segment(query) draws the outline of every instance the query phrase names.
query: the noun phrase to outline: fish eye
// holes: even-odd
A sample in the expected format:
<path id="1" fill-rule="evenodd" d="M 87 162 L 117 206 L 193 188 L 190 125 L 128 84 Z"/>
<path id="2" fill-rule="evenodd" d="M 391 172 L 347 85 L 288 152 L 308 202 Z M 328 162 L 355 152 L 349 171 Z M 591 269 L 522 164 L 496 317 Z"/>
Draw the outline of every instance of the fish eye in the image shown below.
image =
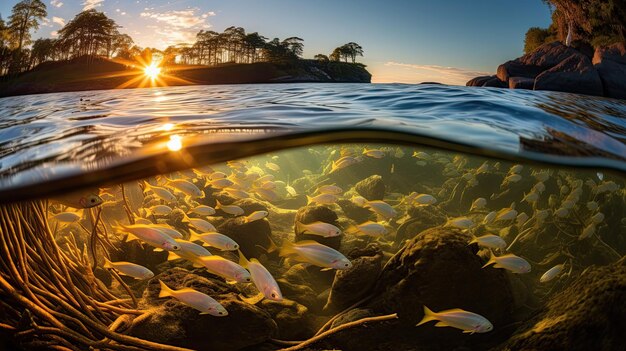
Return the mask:
<path id="1" fill-rule="evenodd" d="M 219 315 L 223 315 L 224 313 L 221 311 L 218 312 Z"/>
<path id="2" fill-rule="evenodd" d="M 95 198 L 91 198 L 90 202 L 93 203 L 97 202 L 96 201 L 96 199 Z"/>
<path id="3" fill-rule="evenodd" d="M 272 298 L 275 298 L 276 296 L 275 292 L 274 294 L 273 292 L 271 295 Z"/>
<path id="4" fill-rule="evenodd" d="M 175 246 L 177 245 L 173 246 L 174 251 L 175 250 L 178 250 L 179 248 L 179 246 Z"/>
<path id="5" fill-rule="evenodd" d="M 250 278 L 246 278 L 246 280 L 248 283 L 251 279 Z"/>
<path id="6" fill-rule="evenodd" d="M 349 263 L 345 263 L 344 265 L 345 267 L 349 267 Z"/>

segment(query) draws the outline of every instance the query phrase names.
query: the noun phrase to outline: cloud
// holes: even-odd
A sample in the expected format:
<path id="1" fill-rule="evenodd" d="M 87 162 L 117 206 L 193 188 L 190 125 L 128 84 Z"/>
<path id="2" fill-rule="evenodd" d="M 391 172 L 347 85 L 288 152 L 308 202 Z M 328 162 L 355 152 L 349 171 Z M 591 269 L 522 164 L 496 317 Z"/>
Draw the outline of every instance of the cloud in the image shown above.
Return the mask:
<path id="1" fill-rule="evenodd" d="M 59 17 L 53 16 L 52 21 L 53 22 L 58 24 L 62 27 L 65 26 L 65 21 L 64 19 Z"/>
<path id="2" fill-rule="evenodd" d="M 58 32 L 56 31 L 52 31 L 50 34 L 51 37 L 58 37 Z"/>
<path id="3" fill-rule="evenodd" d="M 41 23 L 40 25 L 44 27 L 52 27 L 51 20 L 48 18 L 43 18 Z"/>
<path id="4" fill-rule="evenodd" d="M 165 47 L 176 44 L 193 42 L 198 31 L 210 28 L 211 24 L 207 21 L 209 17 L 215 16 L 215 13 L 211 11 L 203 13 L 197 8 L 192 8 L 184 10 L 176 10 L 161 12 L 156 12 L 151 9 L 147 8 L 139 15 L 148 20 L 158 23 L 155 27 L 154 37 L 158 38 L 156 43 L 149 44 L 152 46 L 161 46 Z"/>
<path id="5" fill-rule="evenodd" d="M 390 61 L 384 64 L 384 66 L 397 69 L 402 69 L 402 72 L 394 72 L 397 74 L 390 74 L 389 79 L 402 83 L 417 83 L 427 81 L 434 81 L 446 84 L 463 85 L 469 80 L 478 76 L 492 75 L 492 73 L 460 68 L 435 65 L 426 65 L 402 63 Z"/>
<path id="6" fill-rule="evenodd" d="M 62 2 L 59 0 L 51 0 L 50 3 L 53 7 L 61 8 L 59 7 L 63 6 L 63 2 Z"/>
<path id="7" fill-rule="evenodd" d="M 82 4 L 83 6 L 83 11 L 96 8 L 102 6 L 102 4 L 101 3 L 105 1 L 103 0 L 84 0 Z"/>

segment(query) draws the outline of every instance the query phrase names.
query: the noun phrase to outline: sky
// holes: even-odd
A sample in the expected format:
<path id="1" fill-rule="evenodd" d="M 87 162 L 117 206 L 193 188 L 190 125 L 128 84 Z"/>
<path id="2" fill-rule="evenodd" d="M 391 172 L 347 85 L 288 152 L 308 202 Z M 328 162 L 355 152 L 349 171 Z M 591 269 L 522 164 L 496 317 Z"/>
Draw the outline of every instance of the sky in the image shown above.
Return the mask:
<path id="1" fill-rule="evenodd" d="M 101 11 L 121 25 L 120 32 L 129 34 L 139 46 L 163 49 L 168 45 L 185 42 L 192 43 L 198 30 L 208 29 L 220 32 L 230 26 L 244 27 L 247 32 L 256 32 L 270 39 L 277 37 L 281 39 L 294 36 L 304 39 L 304 58 L 311 58 L 317 53 L 329 54 L 336 47 L 352 41 L 360 44 L 364 50 L 364 57 L 359 57 L 358 61 L 366 64 L 374 83 L 417 83 L 427 81 L 464 85 L 467 80 L 479 75 L 494 74 L 498 65 L 522 55 L 524 35 L 529 27 L 547 27 L 550 22 L 550 10 L 541 0 L 316 0 L 312 1 L 292 0 L 83 0 L 42 0 L 47 6 L 48 15 L 38 30 L 32 34 L 33 39 L 55 37 L 58 30 L 83 9 L 94 8 Z M 17 0 L 1 0 L 0 13 L 3 19 L 7 19 Z"/>

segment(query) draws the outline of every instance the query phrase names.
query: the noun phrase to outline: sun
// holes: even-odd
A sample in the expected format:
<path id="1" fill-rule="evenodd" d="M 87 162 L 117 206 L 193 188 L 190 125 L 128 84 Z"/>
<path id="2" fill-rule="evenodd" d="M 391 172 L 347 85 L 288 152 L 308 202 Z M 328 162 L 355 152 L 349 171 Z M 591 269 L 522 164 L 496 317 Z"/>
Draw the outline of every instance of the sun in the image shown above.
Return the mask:
<path id="1" fill-rule="evenodd" d="M 153 61 L 152 63 L 144 68 L 144 74 L 152 80 L 154 80 L 159 77 L 159 76 L 161 72 L 161 68 L 157 66 Z"/>

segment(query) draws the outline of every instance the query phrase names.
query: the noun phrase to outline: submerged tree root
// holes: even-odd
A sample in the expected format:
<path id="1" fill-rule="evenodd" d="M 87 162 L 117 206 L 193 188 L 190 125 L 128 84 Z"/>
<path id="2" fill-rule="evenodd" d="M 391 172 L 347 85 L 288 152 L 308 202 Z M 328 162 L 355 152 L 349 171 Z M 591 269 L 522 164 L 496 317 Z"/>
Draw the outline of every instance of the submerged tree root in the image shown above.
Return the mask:
<path id="1" fill-rule="evenodd" d="M 289 347 L 278 350 L 281 351 L 294 351 L 304 349 L 326 338 L 339 332 L 373 322 L 380 322 L 399 318 L 396 313 L 393 314 L 373 317 L 369 317 L 358 320 L 337 326 L 315 336 L 314 336 L 307 340 L 295 342 L 294 341 L 272 340 L 272 342 L 281 346 L 285 346 L 294 345 Z"/>
<path id="2" fill-rule="evenodd" d="M 89 349 L 135 351 L 150 350 L 173 351 L 189 351 L 188 349 L 156 343 L 123 334 L 144 311 L 136 310 L 136 301 L 130 290 L 122 281 L 122 285 L 130 296 L 123 299 L 113 295 L 91 272 L 97 260 L 96 244 L 103 245 L 102 230 L 99 211 L 92 217 L 93 231 L 91 232 L 89 250 L 92 255 L 90 263 L 86 250 L 80 251 L 72 238 L 67 245 L 67 250 L 61 250 L 55 240 L 47 220 L 47 203 L 41 201 L 0 206 L 0 302 L 0 329 L 11 336 L 16 343 L 26 348 L 40 348 L 58 350 L 80 350 Z"/>

